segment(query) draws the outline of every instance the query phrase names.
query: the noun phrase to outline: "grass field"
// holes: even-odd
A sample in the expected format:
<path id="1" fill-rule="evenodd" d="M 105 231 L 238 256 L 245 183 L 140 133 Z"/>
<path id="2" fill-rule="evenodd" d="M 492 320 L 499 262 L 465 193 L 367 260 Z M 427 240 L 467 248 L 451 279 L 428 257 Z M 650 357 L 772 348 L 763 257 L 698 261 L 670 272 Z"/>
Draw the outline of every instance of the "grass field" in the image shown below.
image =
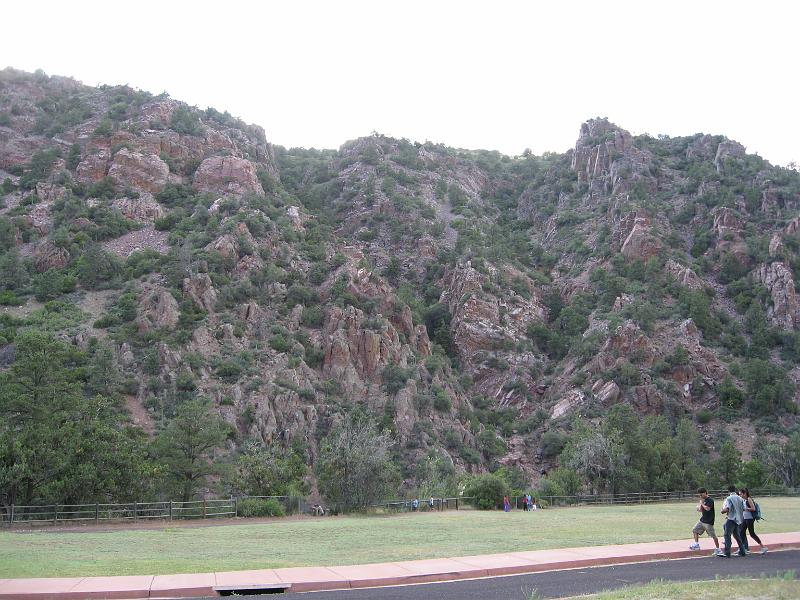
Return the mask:
<path id="1" fill-rule="evenodd" d="M 0 577 L 33 577 L 156 574 L 321 565 L 342 565 L 567 547 L 680 539 L 690 540 L 690 531 L 697 518 L 693 503 L 679 503 L 625 506 L 600 506 L 551 509 L 531 513 L 520 511 L 504 512 L 458 511 L 379 516 L 328 517 L 204 527 L 168 527 L 142 530 L 126 529 L 71 531 L 0 531 Z M 765 498 L 761 503 L 766 519 L 757 525 L 757 532 L 779 532 L 800 530 L 800 498 Z"/>
<path id="2" fill-rule="evenodd" d="M 795 580 L 792 573 L 788 573 L 786 578 L 738 579 L 685 583 L 653 582 L 648 584 L 631 586 L 619 590 L 578 597 L 582 600 L 730 600 L 736 598 L 743 598 L 753 600 L 794 600 L 800 597 L 800 581 Z M 536 598 L 535 593 L 532 598 Z"/>

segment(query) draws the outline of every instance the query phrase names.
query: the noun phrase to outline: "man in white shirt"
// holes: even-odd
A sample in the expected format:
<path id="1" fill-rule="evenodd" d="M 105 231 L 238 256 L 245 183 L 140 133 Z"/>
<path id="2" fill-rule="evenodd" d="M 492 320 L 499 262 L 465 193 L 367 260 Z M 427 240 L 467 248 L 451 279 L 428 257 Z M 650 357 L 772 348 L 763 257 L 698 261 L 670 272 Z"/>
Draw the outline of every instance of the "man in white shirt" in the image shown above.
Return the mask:
<path id="1" fill-rule="evenodd" d="M 724 527 L 724 552 L 717 556 L 728 558 L 731 556 L 731 535 L 735 539 L 738 545 L 738 556 L 746 556 L 740 534 L 740 529 L 744 521 L 743 515 L 745 508 L 744 500 L 737 494 L 735 486 L 728 486 L 729 496 L 725 499 L 721 513 L 728 515 Z"/>

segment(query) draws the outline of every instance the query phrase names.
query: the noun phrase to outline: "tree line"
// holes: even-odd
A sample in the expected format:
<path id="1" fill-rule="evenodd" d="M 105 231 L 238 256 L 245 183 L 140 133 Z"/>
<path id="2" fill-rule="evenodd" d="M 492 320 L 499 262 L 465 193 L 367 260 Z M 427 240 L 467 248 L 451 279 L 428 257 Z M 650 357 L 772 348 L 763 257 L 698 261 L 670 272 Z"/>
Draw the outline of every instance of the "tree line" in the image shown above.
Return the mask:
<path id="1" fill-rule="evenodd" d="M 325 501 L 343 510 L 357 509 L 399 495 L 404 484 L 419 497 L 466 494 L 486 497 L 483 507 L 489 507 L 506 493 L 521 493 L 530 487 L 521 471 L 506 466 L 484 475 L 458 477 L 451 458 L 435 451 L 404 470 L 391 432 L 380 429 L 364 410 L 355 409 L 341 416 L 321 442 L 312 472 L 307 446 L 296 441 L 289 448 L 265 445 L 259 440 L 238 440 L 236 429 L 221 418 L 203 398 L 187 399 L 177 407 L 175 416 L 152 437 L 131 422 L 122 402 L 121 379 L 111 349 L 96 343 L 86 351 L 36 330 L 17 334 L 12 355 L 2 357 L 11 364 L 0 376 L 0 503 L 5 506 L 44 503 L 71 504 L 162 499 L 192 500 L 200 491 L 242 495 L 307 495 L 312 474 Z M 577 417 L 568 436 L 557 434 L 548 443 L 560 451 L 559 467 L 549 472 L 535 492 L 540 495 L 565 495 L 690 489 L 702 485 L 713 487 L 732 482 L 754 488 L 769 484 L 796 487 L 800 478 L 800 432 L 783 441 L 759 439 L 750 456 L 741 457 L 732 438 L 721 436 L 717 449 L 708 447 L 692 422 L 684 418 L 673 424 L 664 416 L 639 417 L 629 405 L 617 404 L 601 419 L 590 421 Z"/>

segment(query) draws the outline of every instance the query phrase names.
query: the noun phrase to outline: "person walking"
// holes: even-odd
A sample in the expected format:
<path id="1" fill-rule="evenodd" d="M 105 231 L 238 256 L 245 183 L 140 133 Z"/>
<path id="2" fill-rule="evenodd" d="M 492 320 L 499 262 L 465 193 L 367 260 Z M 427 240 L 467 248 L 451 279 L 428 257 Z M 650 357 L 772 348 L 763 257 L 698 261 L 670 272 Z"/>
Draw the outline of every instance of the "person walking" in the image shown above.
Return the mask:
<path id="1" fill-rule="evenodd" d="M 740 534 L 741 527 L 744 522 L 744 501 L 736 492 L 735 486 L 728 486 L 729 496 L 725 499 L 721 513 L 728 516 L 724 525 L 724 553 L 716 555 L 720 557 L 730 558 L 731 552 L 731 536 L 737 541 L 738 547 L 738 556 L 746 556 Z"/>
<path id="2" fill-rule="evenodd" d="M 745 505 L 743 516 L 744 522 L 740 530 L 740 534 L 746 553 L 750 552 L 747 536 L 748 532 L 751 538 L 757 542 L 761 547 L 760 553 L 765 554 L 768 550 L 754 530 L 754 524 L 757 511 L 755 501 L 751 496 L 748 488 L 741 488 L 740 495 L 744 501 Z"/>
<path id="3" fill-rule="evenodd" d="M 694 543 L 688 547 L 692 550 L 700 550 L 699 537 L 704 531 L 713 541 L 716 548 L 714 554 L 719 556 L 722 552 L 719 546 L 719 540 L 715 533 L 714 526 L 715 517 L 714 508 L 714 501 L 709 495 L 706 488 L 699 488 L 697 491 L 700 500 L 696 508 L 697 511 L 701 513 L 698 521 L 692 530 L 694 539 Z"/>
<path id="4" fill-rule="evenodd" d="M 510 512 L 510 503 L 508 495 L 504 495 L 503 500 L 504 512 Z"/>

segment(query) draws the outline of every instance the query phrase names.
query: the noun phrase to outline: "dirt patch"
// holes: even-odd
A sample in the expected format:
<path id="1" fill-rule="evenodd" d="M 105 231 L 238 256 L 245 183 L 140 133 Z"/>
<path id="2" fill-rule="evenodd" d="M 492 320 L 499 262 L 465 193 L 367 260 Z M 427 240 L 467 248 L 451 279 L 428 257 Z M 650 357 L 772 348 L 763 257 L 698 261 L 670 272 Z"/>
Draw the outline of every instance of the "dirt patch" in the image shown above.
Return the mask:
<path id="1" fill-rule="evenodd" d="M 753 449 L 758 438 L 754 425 L 751 422 L 742 420 L 725 426 L 726 431 L 730 434 L 734 444 L 741 453 L 744 461 L 750 460 Z"/>
<path id="2" fill-rule="evenodd" d="M 154 434 L 155 426 L 151 415 L 133 395 L 125 395 L 125 404 L 132 418 L 133 424 L 141 428 L 151 436 Z"/>
<path id="3" fill-rule="evenodd" d="M 41 309 L 44 305 L 33 298 L 29 297 L 26 303 L 20 306 L 4 306 L 0 307 L 0 314 L 6 314 L 19 319 L 27 318 L 33 311 Z"/>
<path id="4" fill-rule="evenodd" d="M 105 249 L 122 257 L 126 258 L 134 252 L 147 249 L 151 249 L 162 254 L 168 253 L 170 246 L 168 242 L 168 232 L 158 231 L 151 225 L 141 229 L 129 232 L 122 236 L 113 240 L 109 241 L 104 244 Z"/>

